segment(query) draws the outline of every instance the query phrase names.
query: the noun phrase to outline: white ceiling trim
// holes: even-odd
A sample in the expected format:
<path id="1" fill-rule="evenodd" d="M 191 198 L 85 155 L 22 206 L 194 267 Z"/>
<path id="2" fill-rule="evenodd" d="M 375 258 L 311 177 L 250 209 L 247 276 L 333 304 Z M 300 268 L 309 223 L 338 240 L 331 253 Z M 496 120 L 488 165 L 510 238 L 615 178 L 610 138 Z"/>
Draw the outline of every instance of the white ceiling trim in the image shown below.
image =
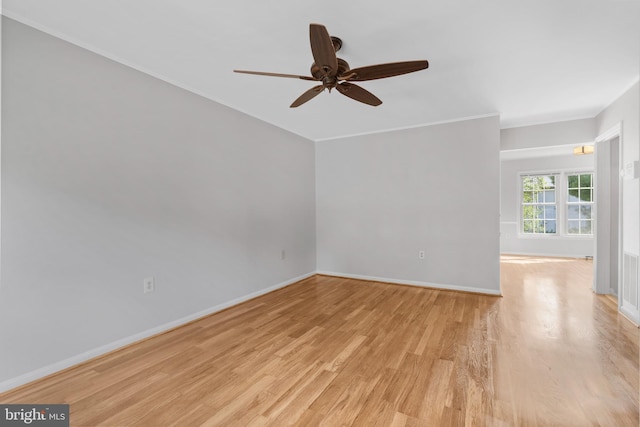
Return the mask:
<path id="1" fill-rule="evenodd" d="M 434 122 L 422 124 L 407 126 L 381 130 L 348 135 L 336 137 L 324 138 L 316 139 L 315 142 L 322 142 L 356 137 L 391 132 L 427 127 L 445 124 L 454 123 L 471 120 L 491 117 L 500 116 L 500 113 L 490 113 L 488 114 L 478 115 Z"/>
<path id="2" fill-rule="evenodd" d="M 524 127 L 534 126 L 541 125 L 546 125 L 556 123 L 568 122 L 571 121 L 589 119 L 594 119 L 597 115 L 579 115 L 573 116 L 569 118 L 564 118 L 560 120 L 527 121 L 525 124 L 521 124 L 510 126 L 501 126 L 501 130 L 512 129 Z"/>

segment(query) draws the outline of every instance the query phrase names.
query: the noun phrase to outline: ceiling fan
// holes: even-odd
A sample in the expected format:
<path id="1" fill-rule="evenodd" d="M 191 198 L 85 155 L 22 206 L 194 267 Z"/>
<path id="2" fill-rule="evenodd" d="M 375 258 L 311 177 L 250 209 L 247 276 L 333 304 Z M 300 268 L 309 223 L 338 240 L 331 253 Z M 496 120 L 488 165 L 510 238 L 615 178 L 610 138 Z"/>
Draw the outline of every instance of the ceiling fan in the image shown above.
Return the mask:
<path id="1" fill-rule="evenodd" d="M 348 62 L 336 57 L 336 52 L 340 50 L 342 43 L 341 39 L 330 36 L 325 26 L 318 24 L 310 24 L 310 37 L 311 49 L 314 61 L 311 67 L 311 76 L 306 76 L 276 73 L 241 70 L 234 70 L 234 72 L 267 76 L 293 78 L 312 81 L 323 82 L 305 92 L 290 105 L 291 108 L 300 106 L 318 95 L 326 89 L 330 91 L 334 88 L 342 94 L 357 101 L 373 106 L 381 105 L 382 101 L 370 92 L 350 82 L 357 82 L 385 78 L 410 73 L 428 68 L 428 60 L 423 60 L 388 63 L 350 69 Z"/>

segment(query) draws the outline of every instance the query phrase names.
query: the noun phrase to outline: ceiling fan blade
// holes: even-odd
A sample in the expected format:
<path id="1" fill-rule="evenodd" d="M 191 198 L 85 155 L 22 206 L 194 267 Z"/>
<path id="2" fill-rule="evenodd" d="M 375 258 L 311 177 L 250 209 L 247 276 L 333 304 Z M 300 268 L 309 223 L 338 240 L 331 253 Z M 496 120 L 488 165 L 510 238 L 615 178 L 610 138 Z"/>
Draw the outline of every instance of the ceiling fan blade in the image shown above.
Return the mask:
<path id="1" fill-rule="evenodd" d="M 325 70 L 327 74 L 334 76 L 337 74 L 338 66 L 336 54 L 331 38 L 325 26 L 318 24 L 310 24 L 310 38 L 311 48 L 314 59 L 316 65 Z"/>
<path id="2" fill-rule="evenodd" d="M 419 60 L 417 61 L 411 61 L 391 63 L 382 64 L 362 67 L 349 70 L 342 74 L 337 79 L 351 81 L 364 81 L 390 77 L 410 73 L 428 68 L 428 60 Z"/>
<path id="3" fill-rule="evenodd" d="M 337 85 L 336 88 L 340 93 L 357 101 L 373 106 L 379 106 L 383 102 L 373 94 L 357 85 L 346 82 Z"/>
<path id="4" fill-rule="evenodd" d="M 240 70 L 233 70 L 234 72 L 239 73 L 258 75 L 277 77 L 294 78 L 305 80 L 316 81 L 318 80 L 313 77 L 297 75 L 277 73 L 263 72 L 256 71 Z"/>
<path id="5" fill-rule="evenodd" d="M 312 88 L 305 92 L 293 102 L 290 106 L 290 108 L 294 108 L 299 106 L 305 103 L 318 95 L 325 90 L 323 85 L 319 85 Z"/>

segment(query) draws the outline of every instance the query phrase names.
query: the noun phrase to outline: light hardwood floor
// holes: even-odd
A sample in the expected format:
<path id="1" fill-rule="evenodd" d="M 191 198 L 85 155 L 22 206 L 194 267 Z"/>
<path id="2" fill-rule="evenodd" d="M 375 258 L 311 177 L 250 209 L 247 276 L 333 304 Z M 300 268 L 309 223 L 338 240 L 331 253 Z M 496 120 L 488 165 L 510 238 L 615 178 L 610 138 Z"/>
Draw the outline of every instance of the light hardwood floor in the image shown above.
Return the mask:
<path id="1" fill-rule="evenodd" d="M 504 256 L 501 265 L 503 298 L 319 276 L 311 278 L 0 396 L 1 403 L 70 403 L 73 426 L 283 426 L 287 425 L 366 426 L 639 426 L 639 330 L 617 313 L 610 299 L 591 294 L 592 262 L 583 260 L 549 259 Z"/>

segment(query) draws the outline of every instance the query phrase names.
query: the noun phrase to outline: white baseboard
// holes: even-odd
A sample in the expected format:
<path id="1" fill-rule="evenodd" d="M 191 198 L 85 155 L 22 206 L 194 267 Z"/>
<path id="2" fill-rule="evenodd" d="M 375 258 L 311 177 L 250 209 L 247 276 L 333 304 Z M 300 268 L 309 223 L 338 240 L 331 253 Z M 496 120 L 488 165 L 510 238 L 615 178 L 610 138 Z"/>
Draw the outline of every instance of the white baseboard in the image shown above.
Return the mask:
<path id="1" fill-rule="evenodd" d="M 447 290 L 467 292 L 497 296 L 501 296 L 500 290 L 496 290 L 463 286 L 443 284 L 437 284 L 419 281 L 415 281 L 395 279 L 361 275 L 323 271 L 317 271 L 317 274 L 322 275 L 355 279 L 370 281 L 415 286 L 443 290 Z"/>
<path id="2" fill-rule="evenodd" d="M 620 312 L 623 316 L 637 327 L 640 327 L 640 313 L 637 312 L 632 310 L 628 310 L 626 307 L 622 306 L 619 309 L 619 314 Z"/>
<path id="3" fill-rule="evenodd" d="M 133 335 L 102 346 L 71 357 L 5 381 L 0 382 L 0 393 L 4 392 L 76 365 L 142 340 L 167 331 L 230 307 L 289 285 L 305 279 L 317 273 L 314 271 L 238 298 L 192 314 Z"/>

